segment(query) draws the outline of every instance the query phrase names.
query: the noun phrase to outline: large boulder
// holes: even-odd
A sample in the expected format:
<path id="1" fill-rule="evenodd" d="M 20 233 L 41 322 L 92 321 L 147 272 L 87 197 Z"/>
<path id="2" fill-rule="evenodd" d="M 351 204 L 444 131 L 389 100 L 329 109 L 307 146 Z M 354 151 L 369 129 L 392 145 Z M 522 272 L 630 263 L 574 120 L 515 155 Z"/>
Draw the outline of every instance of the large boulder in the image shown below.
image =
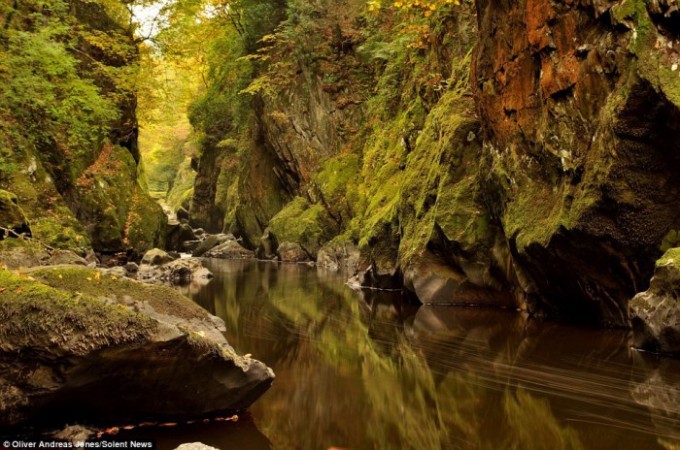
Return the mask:
<path id="1" fill-rule="evenodd" d="M 173 260 L 173 258 L 166 252 L 160 249 L 156 248 L 145 253 L 142 259 L 141 263 L 144 265 L 148 265 L 157 266 L 165 264 Z"/>
<path id="2" fill-rule="evenodd" d="M 203 240 L 193 251 L 192 254 L 193 256 L 198 257 L 202 256 L 208 251 L 219 244 L 219 238 L 215 235 L 207 235 Z"/>
<path id="3" fill-rule="evenodd" d="M 360 261 L 360 251 L 350 242 L 337 242 L 334 240 L 321 248 L 317 255 L 317 266 L 332 271 L 341 271 L 350 274 L 354 274 L 358 269 Z"/>
<path id="4" fill-rule="evenodd" d="M 28 221 L 22 210 L 19 206 L 17 196 L 7 191 L 0 189 L 0 226 L 5 229 L 0 234 L 1 236 L 9 232 L 12 237 L 23 233 L 30 233 Z"/>
<path id="5" fill-rule="evenodd" d="M 282 242 L 278 247 L 277 252 L 279 259 L 283 262 L 306 262 L 310 261 L 309 255 L 300 244 L 293 242 Z"/>
<path id="6" fill-rule="evenodd" d="M 296 197 L 270 221 L 267 235 L 269 239 L 279 243 L 297 243 L 311 259 L 316 259 L 317 253 L 323 244 L 329 241 L 338 231 L 338 224 L 329 215 L 325 208 L 318 204 L 311 204 L 304 198 Z"/>
<path id="7" fill-rule="evenodd" d="M 72 251 L 68 250 L 54 250 L 49 258 L 44 265 L 74 265 L 87 266 L 89 262 L 83 258 Z"/>
<path id="8" fill-rule="evenodd" d="M 192 281 L 205 280 L 212 278 L 212 274 L 208 269 L 204 267 L 200 259 L 196 258 L 185 258 L 158 265 L 143 264 L 138 268 L 137 279 L 145 282 L 179 285 L 186 284 Z"/>
<path id="9" fill-rule="evenodd" d="M 184 251 L 183 243 L 187 241 L 193 241 L 197 239 L 192 228 L 188 224 L 182 223 L 169 225 L 168 229 L 168 233 L 166 241 L 166 249 L 170 251 Z"/>
<path id="10" fill-rule="evenodd" d="M 275 375 L 270 368 L 248 356 L 238 356 L 223 337 L 224 323 L 173 289 L 115 277 L 85 268 L 64 266 L 35 269 L 23 275 L 0 269 L 0 383 L 0 427 L 12 427 L 24 424 L 58 426 L 68 423 L 99 424 L 171 419 L 245 409 L 270 387 Z"/>
<path id="11" fill-rule="evenodd" d="M 650 287 L 647 291 L 637 294 L 629 304 L 629 312 L 634 333 L 634 345 L 639 348 L 656 352 L 680 355 L 680 248 L 674 248 L 667 251 L 661 259 L 657 262 L 654 276 L 651 281 Z"/>
<path id="12" fill-rule="evenodd" d="M 229 240 L 213 248 L 204 255 L 205 257 L 223 259 L 252 259 L 256 257 L 254 252 L 243 247 L 235 240 Z"/>

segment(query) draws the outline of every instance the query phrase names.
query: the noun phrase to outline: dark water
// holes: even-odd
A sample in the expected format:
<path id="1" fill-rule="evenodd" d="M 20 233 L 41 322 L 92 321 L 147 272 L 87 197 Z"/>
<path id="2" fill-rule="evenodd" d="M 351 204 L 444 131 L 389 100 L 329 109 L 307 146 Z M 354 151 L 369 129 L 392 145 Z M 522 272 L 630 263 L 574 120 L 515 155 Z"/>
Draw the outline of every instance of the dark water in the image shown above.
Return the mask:
<path id="1" fill-rule="evenodd" d="M 229 341 L 240 353 L 250 353 L 273 368 L 278 376 L 272 388 L 251 409 L 250 415 L 236 423 L 202 424 L 147 432 L 157 439 L 161 449 L 170 449 L 179 443 L 200 441 L 222 449 L 327 449 L 331 448 L 372 449 L 412 448 L 417 449 L 635 449 L 680 448 L 680 362 L 643 355 L 628 348 L 628 332 L 593 330 L 525 320 L 520 315 L 493 310 L 421 307 L 403 304 L 399 293 L 355 292 L 344 286 L 344 278 L 301 265 L 212 261 L 210 267 L 217 277 L 204 288 L 192 288 L 187 291 L 203 307 L 226 320 Z"/>

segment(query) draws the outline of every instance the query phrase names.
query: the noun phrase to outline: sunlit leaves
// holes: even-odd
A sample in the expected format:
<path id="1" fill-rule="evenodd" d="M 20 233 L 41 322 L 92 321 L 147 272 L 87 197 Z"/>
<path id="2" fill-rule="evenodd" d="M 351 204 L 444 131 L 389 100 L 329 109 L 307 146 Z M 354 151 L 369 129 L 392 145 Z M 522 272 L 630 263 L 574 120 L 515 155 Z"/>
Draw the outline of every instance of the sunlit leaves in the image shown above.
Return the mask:
<path id="1" fill-rule="evenodd" d="M 443 6 L 452 4 L 457 6 L 461 4 L 460 0 L 419 0 L 395 1 L 373 0 L 368 3 L 368 7 L 369 11 L 378 11 L 384 8 L 391 8 L 399 10 L 417 10 L 427 17 L 431 15 L 435 11 Z"/>

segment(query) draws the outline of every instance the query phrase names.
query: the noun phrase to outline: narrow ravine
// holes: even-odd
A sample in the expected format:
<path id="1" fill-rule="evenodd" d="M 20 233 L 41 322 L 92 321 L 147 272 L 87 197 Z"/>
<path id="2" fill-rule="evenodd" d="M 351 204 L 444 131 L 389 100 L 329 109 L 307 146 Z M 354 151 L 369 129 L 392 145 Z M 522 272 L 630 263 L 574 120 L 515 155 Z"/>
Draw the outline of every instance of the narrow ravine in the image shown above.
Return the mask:
<path id="1" fill-rule="evenodd" d="M 158 437 L 161 450 L 183 442 L 197 440 L 219 448 L 263 449 L 268 448 L 565 448 L 609 449 L 614 448 L 662 449 L 680 440 L 680 408 L 675 400 L 680 393 L 680 362 L 660 359 L 630 350 L 630 332 L 566 326 L 531 320 L 500 310 L 417 306 L 406 302 L 399 293 L 357 292 L 346 287 L 343 276 L 303 265 L 213 260 L 207 264 L 216 276 L 207 286 L 185 290 L 200 306 L 226 320 L 228 340 L 241 352 L 248 351 L 278 371 L 275 385 L 239 423 L 199 424 L 163 430 L 134 432 Z"/>

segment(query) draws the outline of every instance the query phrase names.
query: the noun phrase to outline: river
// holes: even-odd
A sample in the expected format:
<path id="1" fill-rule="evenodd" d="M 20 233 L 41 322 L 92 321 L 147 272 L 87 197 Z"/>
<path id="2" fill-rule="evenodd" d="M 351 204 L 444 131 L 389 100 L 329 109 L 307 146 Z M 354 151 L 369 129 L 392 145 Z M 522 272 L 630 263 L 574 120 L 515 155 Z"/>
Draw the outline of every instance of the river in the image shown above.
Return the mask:
<path id="1" fill-rule="evenodd" d="M 171 449 L 180 443 L 198 441 L 223 449 L 385 449 L 402 448 L 425 449 L 629 449 L 677 448 L 680 443 L 680 361 L 642 354 L 629 348 L 629 333 L 621 330 L 596 330 L 528 320 L 519 314 L 500 310 L 417 306 L 406 302 L 399 292 L 353 291 L 344 284 L 345 278 L 303 265 L 211 260 L 206 263 L 216 276 L 208 285 L 183 288 L 197 303 L 226 321 L 228 341 L 241 353 L 248 353 L 272 367 L 278 376 L 273 386 L 238 422 L 216 422 L 134 431 L 134 437 L 154 437 L 160 450 Z"/>

